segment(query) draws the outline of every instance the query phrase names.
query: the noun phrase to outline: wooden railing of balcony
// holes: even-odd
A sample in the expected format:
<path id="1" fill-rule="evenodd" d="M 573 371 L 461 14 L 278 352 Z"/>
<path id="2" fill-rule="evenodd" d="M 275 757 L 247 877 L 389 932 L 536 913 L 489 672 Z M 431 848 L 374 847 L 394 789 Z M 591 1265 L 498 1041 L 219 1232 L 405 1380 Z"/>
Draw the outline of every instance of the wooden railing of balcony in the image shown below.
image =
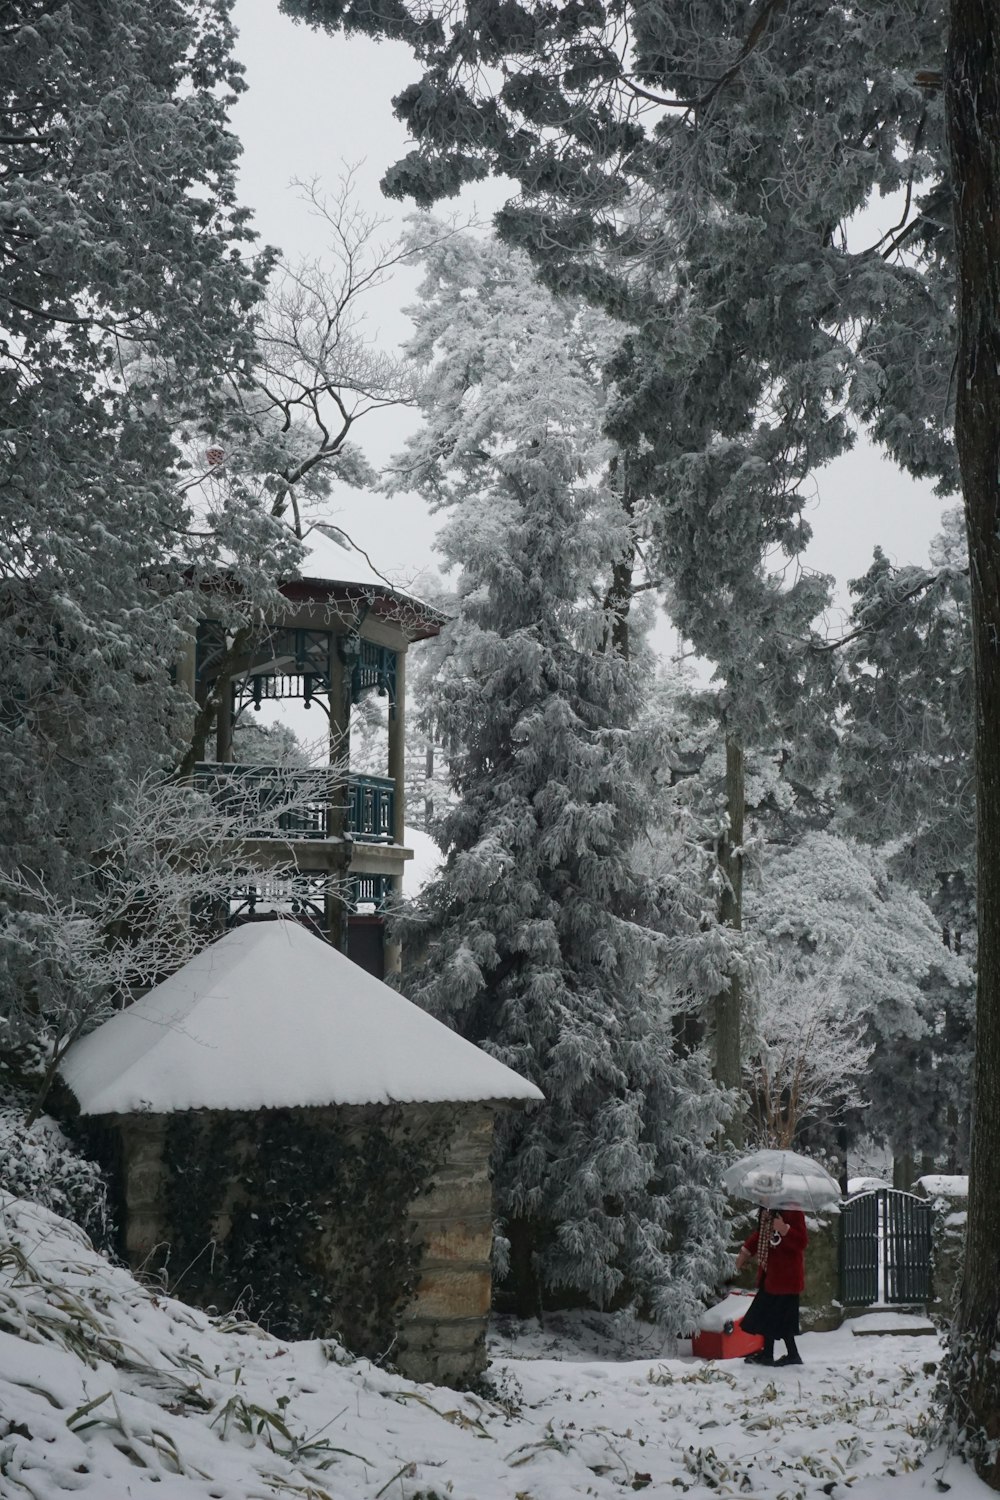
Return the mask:
<path id="1" fill-rule="evenodd" d="M 246 831 L 244 837 L 296 840 L 320 840 L 328 837 L 329 808 L 343 804 L 345 811 L 345 830 L 358 842 L 393 843 L 396 783 L 390 778 L 350 774 L 345 781 L 337 781 L 331 771 L 325 787 L 326 773 L 275 766 L 201 762 L 194 767 L 194 787 L 210 794 L 220 807 L 232 813 Z M 286 804 L 290 804 L 287 811 L 276 811 Z M 257 816 L 262 820 L 256 827 L 254 821 Z"/>

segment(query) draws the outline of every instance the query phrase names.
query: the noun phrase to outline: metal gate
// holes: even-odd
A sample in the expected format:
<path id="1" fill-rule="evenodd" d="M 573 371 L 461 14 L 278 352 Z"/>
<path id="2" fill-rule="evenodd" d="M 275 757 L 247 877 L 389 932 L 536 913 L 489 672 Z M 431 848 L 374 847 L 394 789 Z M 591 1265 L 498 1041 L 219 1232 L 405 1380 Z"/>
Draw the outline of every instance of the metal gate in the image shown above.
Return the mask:
<path id="1" fill-rule="evenodd" d="M 931 1293 L 931 1231 L 934 1208 L 924 1200 L 897 1190 L 883 1189 L 853 1197 L 841 1208 L 840 1293 L 844 1305 L 897 1304 L 919 1304 L 929 1300 Z"/>

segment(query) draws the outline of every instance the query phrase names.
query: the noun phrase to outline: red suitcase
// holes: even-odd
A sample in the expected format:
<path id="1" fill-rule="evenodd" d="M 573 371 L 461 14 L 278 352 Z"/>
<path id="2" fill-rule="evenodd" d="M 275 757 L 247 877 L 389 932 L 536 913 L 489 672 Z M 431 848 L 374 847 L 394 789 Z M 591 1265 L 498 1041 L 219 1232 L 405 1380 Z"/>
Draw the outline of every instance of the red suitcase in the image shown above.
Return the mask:
<path id="1" fill-rule="evenodd" d="M 749 1307 L 753 1293 L 733 1291 L 720 1303 L 706 1311 L 692 1340 L 692 1353 L 697 1357 L 715 1359 L 739 1358 L 760 1351 L 765 1343 L 761 1336 L 744 1333 L 741 1326 L 742 1317 Z"/>

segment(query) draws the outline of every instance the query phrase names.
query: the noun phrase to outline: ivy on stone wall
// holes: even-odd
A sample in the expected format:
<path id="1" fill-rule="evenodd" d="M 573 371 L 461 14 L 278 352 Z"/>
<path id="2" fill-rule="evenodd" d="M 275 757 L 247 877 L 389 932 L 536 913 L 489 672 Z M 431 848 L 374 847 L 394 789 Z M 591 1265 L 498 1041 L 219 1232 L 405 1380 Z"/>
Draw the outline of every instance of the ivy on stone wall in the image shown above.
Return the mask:
<path id="1" fill-rule="evenodd" d="M 451 1129 L 446 1121 L 432 1123 L 394 1105 L 350 1111 L 264 1110 L 254 1114 L 191 1112 L 170 1118 L 164 1152 L 170 1175 L 166 1218 L 170 1228 L 169 1283 L 178 1295 L 228 1310 L 236 1306 L 281 1338 L 337 1336 L 352 1351 L 375 1359 L 390 1353 L 400 1312 L 414 1295 L 420 1250 L 414 1243 L 408 1205 L 430 1185 Z"/>

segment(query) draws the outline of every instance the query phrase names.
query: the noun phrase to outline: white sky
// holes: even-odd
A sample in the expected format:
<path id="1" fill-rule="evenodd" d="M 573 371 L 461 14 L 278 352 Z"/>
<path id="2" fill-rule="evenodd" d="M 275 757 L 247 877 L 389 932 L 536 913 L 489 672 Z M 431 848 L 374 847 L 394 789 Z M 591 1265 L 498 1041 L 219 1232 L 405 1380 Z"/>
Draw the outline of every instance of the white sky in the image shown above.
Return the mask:
<path id="1" fill-rule="evenodd" d="M 418 66 L 404 46 L 312 32 L 280 15 L 276 0 L 236 0 L 235 19 L 241 34 L 237 52 L 247 69 L 248 92 L 234 111 L 234 125 L 243 142 L 242 196 L 254 212 L 262 240 L 280 246 L 288 259 L 321 253 L 326 245 L 321 225 L 299 200 L 290 180 L 316 178 L 333 189 L 345 163 L 357 167 L 357 194 L 366 208 L 389 219 L 385 233 L 390 239 L 408 211 L 408 206 L 383 199 L 377 186 L 384 170 L 406 150 L 405 132 L 392 113 L 391 97 L 418 75 Z M 846 580 L 864 573 L 876 543 L 902 564 L 926 561 L 928 542 L 938 529 L 942 505 L 927 486 L 912 481 L 862 442 L 855 450 L 820 473 L 810 518 L 816 536 L 805 561 L 835 576 L 843 591 Z M 337 498 L 339 523 L 374 556 L 381 569 L 411 577 L 433 561 L 434 522 L 417 496 L 355 498 L 346 488 Z M 414 297 L 417 274 L 402 269 L 369 307 L 370 330 L 385 347 L 395 348 L 410 330 L 402 309 Z M 383 466 L 416 422 L 415 414 L 397 409 L 368 416 L 356 434 L 373 464 Z M 501 185 L 489 183 L 460 201 L 463 214 L 476 212 L 485 220 L 505 197 Z M 894 215 L 891 203 L 883 209 L 888 219 Z"/>

